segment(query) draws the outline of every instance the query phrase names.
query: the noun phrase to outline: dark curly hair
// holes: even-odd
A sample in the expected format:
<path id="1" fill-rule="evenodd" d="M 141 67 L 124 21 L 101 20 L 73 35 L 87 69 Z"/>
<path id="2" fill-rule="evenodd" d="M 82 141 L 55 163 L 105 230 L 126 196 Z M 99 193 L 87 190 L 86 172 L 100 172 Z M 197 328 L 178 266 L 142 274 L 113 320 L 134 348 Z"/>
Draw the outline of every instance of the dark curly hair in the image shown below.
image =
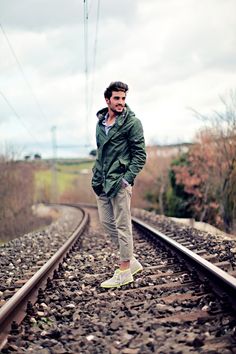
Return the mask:
<path id="1" fill-rule="evenodd" d="M 109 86 L 106 89 L 104 93 L 104 97 L 108 99 L 110 99 L 112 95 L 113 90 L 114 91 L 119 92 L 117 91 L 122 91 L 126 93 L 128 90 L 128 85 L 124 83 L 119 81 L 114 81 L 116 82 L 111 82 Z"/>

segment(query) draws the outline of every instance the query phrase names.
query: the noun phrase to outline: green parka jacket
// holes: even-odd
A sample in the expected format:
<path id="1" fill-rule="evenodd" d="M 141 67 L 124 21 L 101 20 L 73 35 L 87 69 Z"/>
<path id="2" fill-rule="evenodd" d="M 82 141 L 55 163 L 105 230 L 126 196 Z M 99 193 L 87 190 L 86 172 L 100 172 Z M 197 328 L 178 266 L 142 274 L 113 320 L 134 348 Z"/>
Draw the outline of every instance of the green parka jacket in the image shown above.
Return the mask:
<path id="1" fill-rule="evenodd" d="M 123 177 L 129 184 L 133 185 L 135 178 L 145 164 L 146 156 L 142 124 L 135 116 L 135 115 L 126 104 L 124 111 L 116 117 L 116 122 L 109 131 L 107 136 L 106 134 L 104 125 L 102 124 L 108 111 L 108 108 L 104 108 L 97 113 L 98 121 L 96 129 L 97 153 L 97 158 L 93 170 L 92 186 L 96 194 L 99 195 L 104 191 L 109 199 L 115 196 L 121 187 L 122 179 Z"/>

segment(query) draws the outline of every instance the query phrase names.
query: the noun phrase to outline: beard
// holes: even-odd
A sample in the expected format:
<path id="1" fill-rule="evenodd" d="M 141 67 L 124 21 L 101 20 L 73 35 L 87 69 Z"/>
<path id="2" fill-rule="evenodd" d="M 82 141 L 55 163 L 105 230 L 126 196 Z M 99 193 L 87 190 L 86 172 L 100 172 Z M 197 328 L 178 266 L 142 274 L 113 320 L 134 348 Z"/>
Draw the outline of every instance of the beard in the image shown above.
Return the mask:
<path id="1" fill-rule="evenodd" d="M 124 107 L 122 106 L 118 107 L 122 109 L 120 110 L 115 109 L 117 108 L 111 108 L 110 106 L 111 111 L 115 114 L 118 115 L 122 113 L 124 109 Z"/>

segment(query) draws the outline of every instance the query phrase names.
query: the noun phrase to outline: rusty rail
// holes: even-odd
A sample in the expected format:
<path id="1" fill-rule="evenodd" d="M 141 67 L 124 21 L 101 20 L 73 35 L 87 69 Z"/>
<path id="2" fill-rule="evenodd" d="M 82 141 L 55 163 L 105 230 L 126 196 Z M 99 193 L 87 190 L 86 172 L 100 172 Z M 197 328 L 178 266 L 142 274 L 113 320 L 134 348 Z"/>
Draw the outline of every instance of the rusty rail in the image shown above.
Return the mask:
<path id="1" fill-rule="evenodd" d="M 170 237 L 164 234 L 155 228 L 135 217 L 132 217 L 132 221 L 136 226 L 149 233 L 154 237 L 159 239 L 166 244 L 175 251 L 176 251 L 190 264 L 198 269 L 202 270 L 203 277 L 207 277 L 213 282 L 215 287 L 218 288 L 219 292 L 226 293 L 230 296 L 231 302 L 235 309 L 236 307 L 236 278 L 232 276 L 226 272 L 203 258 L 179 243 L 174 240 Z"/>

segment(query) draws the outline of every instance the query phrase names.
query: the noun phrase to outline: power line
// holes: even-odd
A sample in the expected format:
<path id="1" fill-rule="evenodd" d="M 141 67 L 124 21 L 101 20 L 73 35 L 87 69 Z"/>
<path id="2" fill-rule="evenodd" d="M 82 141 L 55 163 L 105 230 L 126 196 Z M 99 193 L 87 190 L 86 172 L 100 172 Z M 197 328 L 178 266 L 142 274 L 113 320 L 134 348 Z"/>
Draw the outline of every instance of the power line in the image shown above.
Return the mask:
<path id="1" fill-rule="evenodd" d="M 39 146 L 43 146 L 42 145 L 32 133 L 25 124 L 22 118 L 21 117 L 16 111 L 12 105 L 3 93 L 4 92 L 0 91 L 0 94 L 3 98 L 14 114 L 18 119 L 22 125 L 23 125 L 25 129 L 30 135 Z"/>
<path id="2" fill-rule="evenodd" d="M 85 112 L 86 118 L 87 136 L 89 136 L 88 121 L 88 110 L 89 106 L 88 97 L 88 73 L 88 4 L 87 0 L 84 0 L 84 61 L 85 81 L 85 106 L 86 114 Z"/>
<path id="3" fill-rule="evenodd" d="M 95 71 L 96 65 L 97 50 L 98 36 L 99 25 L 100 15 L 100 0 L 97 0 L 97 10 L 96 23 L 95 36 L 94 45 L 93 66 L 93 72 Z"/>
<path id="4" fill-rule="evenodd" d="M 93 104 L 94 89 L 95 85 L 94 79 L 96 66 L 97 49 L 98 43 L 98 35 L 100 15 L 100 0 L 97 0 L 96 22 L 95 33 L 94 45 L 93 52 L 93 58 L 91 70 L 92 75 L 91 86 L 90 97 L 89 101 L 89 75 L 90 69 L 89 71 L 88 56 L 88 46 L 89 42 L 88 33 L 88 29 L 89 13 L 90 15 L 92 4 L 95 2 L 93 1 L 90 2 L 89 11 L 88 8 L 88 1 L 84 0 L 84 62 L 85 84 L 85 110 L 87 134 L 88 139 L 90 139 L 89 134 L 89 125 L 88 123 L 89 119 L 89 115 L 91 111 Z M 90 100 L 90 105 L 89 103 Z"/>
<path id="5" fill-rule="evenodd" d="M 94 48 L 93 60 L 92 73 L 92 78 L 91 97 L 90 112 L 92 109 L 93 103 L 94 89 L 95 85 L 94 81 L 94 77 L 96 66 L 97 51 L 98 37 L 99 26 L 100 14 L 100 0 L 97 0 L 97 8 L 96 25 L 95 33 Z"/>
<path id="6" fill-rule="evenodd" d="M 94 0 L 90 0 L 89 8 L 88 13 L 89 15 L 91 13 L 92 7 L 94 3 Z"/>
<path id="7" fill-rule="evenodd" d="M 42 116 L 44 118 L 47 123 L 48 123 L 48 119 L 45 115 L 32 88 L 25 74 L 22 66 L 19 60 L 18 59 L 16 54 L 5 31 L 1 23 L 0 22 L 0 27 L 3 34 L 6 40 L 12 54 L 15 59 L 15 60 L 22 75 L 25 81 L 27 86 L 30 91 L 35 102 L 41 114 L 39 115 Z"/>

